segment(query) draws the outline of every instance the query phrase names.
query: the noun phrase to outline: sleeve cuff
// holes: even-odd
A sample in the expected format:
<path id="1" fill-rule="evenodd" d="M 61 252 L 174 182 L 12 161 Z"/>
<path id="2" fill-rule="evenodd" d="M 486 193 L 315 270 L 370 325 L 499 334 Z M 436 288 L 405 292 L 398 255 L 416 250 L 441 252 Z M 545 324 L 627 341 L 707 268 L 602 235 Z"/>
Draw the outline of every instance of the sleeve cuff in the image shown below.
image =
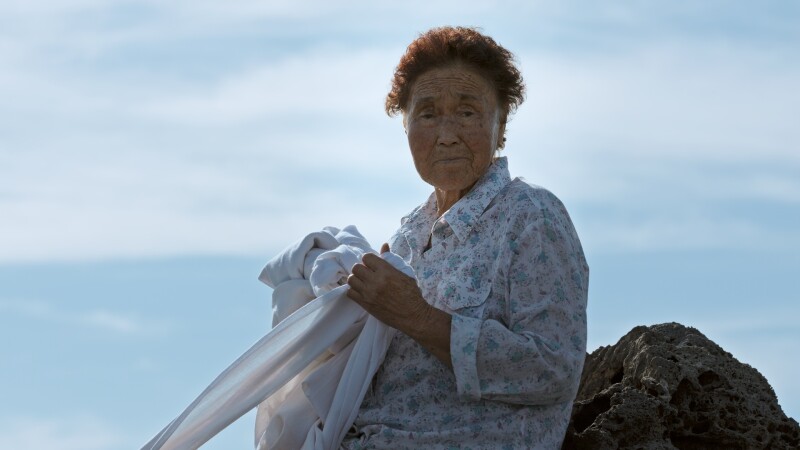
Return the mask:
<path id="1" fill-rule="evenodd" d="M 463 401 L 476 401 L 480 399 L 480 387 L 477 369 L 477 346 L 481 328 L 482 320 L 453 314 L 451 320 L 451 336 L 450 346 L 451 360 L 456 381 L 458 397 Z"/>

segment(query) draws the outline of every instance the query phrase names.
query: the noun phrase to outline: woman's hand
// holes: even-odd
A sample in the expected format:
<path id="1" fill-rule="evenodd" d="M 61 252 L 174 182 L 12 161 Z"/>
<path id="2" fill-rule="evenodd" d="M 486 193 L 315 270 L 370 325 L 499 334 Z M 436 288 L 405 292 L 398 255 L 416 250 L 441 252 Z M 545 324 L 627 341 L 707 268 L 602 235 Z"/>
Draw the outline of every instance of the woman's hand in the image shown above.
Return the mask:
<path id="1" fill-rule="evenodd" d="M 403 332 L 417 341 L 446 364 L 451 367 L 449 347 L 450 341 L 450 315 L 428 304 L 422 296 L 421 292 L 414 279 L 402 273 L 377 255 L 369 253 L 364 256 L 361 263 L 354 266 L 348 280 L 350 288 L 347 295 L 373 316 L 387 325 Z M 382 244 L 381 253 L 389 251 L 389 244 Z"/>
<path id="2" fill-rule="evenodd" d="M 363 256 L 362 263 L 353 266 L 352 272 L 347 281 L 350 287 L 347 295 L 380 321 L 394 328 L 403 330 L 425 318 L 427 311 L 431 306 L 426 303 L 414 279 L 406 275 L 375 254 L 369 253 Z M 389 251 L 388 245 L 384 244 L 381 249 L 381 253 Z"/>

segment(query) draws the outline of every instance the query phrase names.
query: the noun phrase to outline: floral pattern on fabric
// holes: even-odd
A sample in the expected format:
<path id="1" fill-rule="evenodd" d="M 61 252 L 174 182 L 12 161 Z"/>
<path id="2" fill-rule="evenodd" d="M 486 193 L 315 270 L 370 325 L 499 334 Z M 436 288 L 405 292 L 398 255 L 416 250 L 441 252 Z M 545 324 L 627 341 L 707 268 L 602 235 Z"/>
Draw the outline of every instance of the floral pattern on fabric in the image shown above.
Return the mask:
<path id="1" fill-rule="evenodd" d="M 356 432 L 347 438 L 342 447 L 353 449 L 370 448 L 557 449 L 561 446 L 580 379 L 586 348 L 586 309 L 589 270 L 577 235 L 564 205 L 547 190 L 509 177 L 506 158 L 498 158 L 470 192 L 438 219 L 435 194 L 402 220 L 402 225 L 390 242 L 391 250 L 404 258 L 414 269 L 424 298 L 432 305 L 451 314 L 451 370 L 412 339 L 398 331 L 366 397 L 355 423 Z"/>

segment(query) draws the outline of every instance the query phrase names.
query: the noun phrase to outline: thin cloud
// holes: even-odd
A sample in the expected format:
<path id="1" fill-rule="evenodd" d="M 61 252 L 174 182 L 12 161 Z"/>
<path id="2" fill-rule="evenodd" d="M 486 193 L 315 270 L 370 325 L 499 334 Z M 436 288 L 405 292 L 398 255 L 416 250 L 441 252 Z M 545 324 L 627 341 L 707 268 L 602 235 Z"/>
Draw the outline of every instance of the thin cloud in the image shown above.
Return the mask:
<path id="1" fill-rule="evenodd" d="M 425 198 L 430 188 L 417 180 L 400 123 L 384 116 L 381 103 L 404 43 L 385 36 L 412 36 L 424 23 L 382 30 L 383 40 L 365 40 L 375 32 L 363 23 L 347 32 L 332 30 L 330 17 L 346 13 L 326 5 L 319 16 L 291 16 L 330 40 L 308 35 L 306 44 L 284 49 L 268 39 L 265 45 L 282 49 L 279 56 L 248 53 L 231 65 L 185 59 L 206 69 L 202 77 L 187 69 L 168 72 L 159 65 L 140 67 L 137 57 L 157 45 L 177 55 L 203 41 L 235 36 L 264 18 L 284 18 L 315 5 L 290 9 L 287 3 L 235 2 L 222 8 L 211 2 L 143 5 L 132 20 L 109 26 L 122 4 L 86 0 L 44 13 L 51 1 L 5 5 L 24 22 L 43 13 L 57 26 L 41 35 L 12 26 L 0 38 L 0 96 L 11 101 L 0 103 L 0 243 L 0 262 L 125 258 L 203 254 L 263 254 L 321 226 L 356 224 L 378 245 L 397 225 L 399 217 Z M 530 18 L 549 26 L 504 27 L 501 32 L 520 58 L 529 89 L 528 101 L 510 123 L 507 150 L 512 172 L 555 191 L 582 219 L 580 234 L 593 237 L 594 247 L 626 251 L 665 248 L 741 248 L 749 235 L 780 236 L 797 246 L 799 231 L 776 231 L 774 222 L 745 216 L 725 217 L 717 212 L 719 202 L 750 200 L 796 205 L 799 200 L 800 132 L 793 121 L 800 98 L 796 85 L 800 68 L 788 55 L 797 50 L 790 42 L 777 45 L 775 39 L 741 46 L 691 33 L 679 35 L 667 26 L 634 42 L 624 37 L 664 14 L 691 23 L 692 8 L 660 5 L 655 12 L 643 7 L 597 6 L 587 13 L 571 4 L 534 3 Z M 606 40 L 577 52 L 549 40 L 587 29 Z M 110 24 L 83 29 L 80 11 L 105 11 Z M 654 206 L 662 201 L 678 209 L 667 221 Z M 476 17 L 487 6 L 475 2 L 463 18 Z M 692 239 L 682 239 L 688 225 L 702 226 Z M 611 216 L 620 210 L 639 215 L 637 221 Z M 106 66 L 109 55 L 121 59 L 114 71 Z M 727 11 L 721 23 L 739 20 L 734 12 Z M 774 11 L 760 18 L 784 22 Z M 707 166 L 730 168 L 705 174 Z M 575 16 L 581 26 L 563 20 Z M 364 4 L 370 11 L 387 10 Z M 710 215 L 696 218 L 698 209 Z"/>
<path id="2" fill-rule="evenodd" d="M 327 118 L 344 115 L 362 120 L 379 114 L 396 54 L 400 54 L 401 47 L 392 52 L 384 50 L 354 50 L 322 48 L 301 54 L 286 60 L 246 69 L 242 72 L 229 75 L 211 86 L 197 86 L 195 95 L 183 96 L 166 95 L 143 107 L 141 112 L 146 116 L 182 123 L 196 123 L 216 126 L 259 119 L 273 119 L 277 116 L 323 117 Z"/>
<path id="3" fill-rule="evenodd" d="M 125 335 L 143 335 L 160 334 L 166 331 L 166 323 L 146 320 L 139 317 L 102 309 L 94 309 L 76 312 L 59 309 L 48 303 L 31 300 L 0 300 L 0 310 L 7 314 L 13 314 L 24 318 L 53 323 L 63 324 L 83 328 L 92 328 L 102 331 Z"/>
<path id="4" fill-rule="evenodd" d="M 794 230 L 778 232 L 773 230 L 769 235 L 765 235 L 764 225 L 755 221 L 748 221 L 740 219 L 664 215 L 659 217 L 628 219 L 613 217 L 594 220 L 591 228 L 580 229 L 585 248 L 591 251 L 616 253 L 633 252 L 712 250 L 782 251 L 800 247 L 800 235 Z"/>
<path id="5" fill-rule="evenodd" d="M 0 448 L 7 449 L 48 450 L 108 450 L 124 448 L 124 437 L 113 427 L 97 419 L 89 417 L 57 418 L 25 417 L 5 417 L 0 423 Z"/>
<path id="6" fill-rule="evenodd" d="M 527 53 L 522 59 L 529 85 L 529 100 L 515 120 L 525 119 L 531 126 L 518 130 L 540 142 L 573 152 L 601 151 L 606 154 L 621 156 L 650 155 L 673 161 L 747 162 L 769 160 L 800 164 L 800 154 L 796 151 L 800 132 L 789 119 L 797 110 L 800 94 L 795 87 L 800 65 L 784 62 L 788 55 L 779 51 L 765 53 L 757 49 L 746 48 L 734 50 L 721 43 L 684 42 L 669 44 L 653 44 L 625 54 L 576 56 L 553 53 Z"/>
<path id="7" fill-rule="evenodd" d="M 138 333 L 142 332 L 142 327 L 140 323 L 128 317 L 107 311 L 97 310 L 90 311 L 80 316 L 81 322 L 94 326 L 121 333 L 126 334 Z"/>

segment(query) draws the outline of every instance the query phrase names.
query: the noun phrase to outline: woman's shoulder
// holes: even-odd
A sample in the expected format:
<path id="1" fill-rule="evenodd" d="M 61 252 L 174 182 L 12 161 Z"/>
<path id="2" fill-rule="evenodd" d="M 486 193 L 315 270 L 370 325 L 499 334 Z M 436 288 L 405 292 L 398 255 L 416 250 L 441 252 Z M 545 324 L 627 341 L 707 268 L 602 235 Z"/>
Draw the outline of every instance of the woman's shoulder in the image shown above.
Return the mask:
<path id="1" fill-rule="evenodd" d="M 514 178 L 502 194 L 509 206 L 506 232 L 515 236 L 527 235 L 531 236 L 544 235 L 550 243 L 557 243 L 576 257 L 575 261 L 580 261 L 585 266 L 585 258 L 579 238 L 569 214 L 562 201 L 548 189 L 527 182 L 519 178 Z"/>
<path id="2" fill-rule="evenodd" d="M 569 215 L 562 201 L 549 190 L 541 186 L 530 183 L 519 177 L 510 181 L 498 197 L 498 203 L 508 208 L 508 213 L 523 221 L 532 221 L 538 219 L 559 221 L 563 219 L 569 220 Z"/>

